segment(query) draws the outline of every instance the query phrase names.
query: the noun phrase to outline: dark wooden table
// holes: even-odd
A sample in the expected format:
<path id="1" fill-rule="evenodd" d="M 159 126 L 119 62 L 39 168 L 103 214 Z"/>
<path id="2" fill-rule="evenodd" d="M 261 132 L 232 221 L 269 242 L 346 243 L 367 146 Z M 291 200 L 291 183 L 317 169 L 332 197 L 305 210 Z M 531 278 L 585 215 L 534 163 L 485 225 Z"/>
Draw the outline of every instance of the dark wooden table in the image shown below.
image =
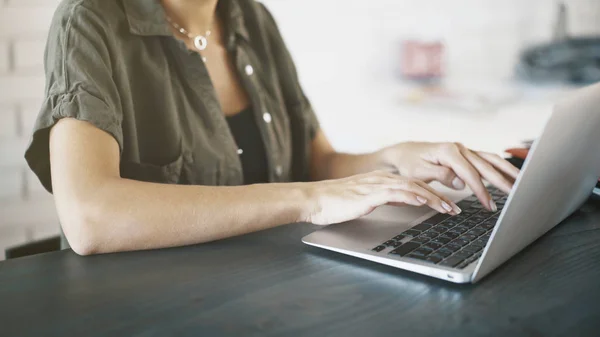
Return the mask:
<path id="1" fill-rule="evenodd" d="M 316 228 L 308 225 L 292 225 L 214 243 L 173 249 L 83 257 L 65 251 L 0 262 L 0 336 L 163 336 L 178 335 L 201 336 L 556 336 L 600 336 L 600 205 L 588 204 L 580 211 L 476 285 L 456 285 L 369 262 L 303 245 L 299 239 Z"/>

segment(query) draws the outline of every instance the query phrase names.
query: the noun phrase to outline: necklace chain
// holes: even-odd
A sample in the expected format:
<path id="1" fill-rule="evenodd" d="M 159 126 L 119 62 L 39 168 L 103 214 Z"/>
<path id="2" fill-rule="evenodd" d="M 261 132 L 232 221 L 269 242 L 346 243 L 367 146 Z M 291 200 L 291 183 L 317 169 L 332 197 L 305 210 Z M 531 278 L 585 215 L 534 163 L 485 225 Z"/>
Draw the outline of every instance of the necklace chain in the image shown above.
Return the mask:
<path id="1" fill-rule="evenodd" d="M 194 42 L 195 48 L 201 51 L 206 49 L 207 43 L 207 37 L 211 35 L 211 31 L 209 30 L 206 31 L 204 36 L 202 35 L 194 35 L 173 20 L 170 16 L 166 16 L 167 21 L 180 33 L 184 35 Z"/>

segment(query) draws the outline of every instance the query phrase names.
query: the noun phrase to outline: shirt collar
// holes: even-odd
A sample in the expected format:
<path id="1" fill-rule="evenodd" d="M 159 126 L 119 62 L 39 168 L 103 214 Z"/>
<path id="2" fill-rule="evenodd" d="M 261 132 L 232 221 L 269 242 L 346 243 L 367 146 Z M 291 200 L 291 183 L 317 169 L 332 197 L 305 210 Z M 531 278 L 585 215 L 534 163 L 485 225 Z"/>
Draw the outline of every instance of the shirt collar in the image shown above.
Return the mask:
<path id="1" fill-rule="evenodd" d="M 166 20 L 166 16 L 163 8 L 160 4 L 158 0 L 123 0 L 125 12 L 128 20 L 130 33 L 143 36 L 168 36 L 173 35 Z M 229 48 L 235 42 L 236 35 L 249 41 L 249 35 L 244 20 L 242 8 L 237 0 L 219 0 L 218 9 L 223 16 L 225 26 L 227 34 L 226 40 Z"/>

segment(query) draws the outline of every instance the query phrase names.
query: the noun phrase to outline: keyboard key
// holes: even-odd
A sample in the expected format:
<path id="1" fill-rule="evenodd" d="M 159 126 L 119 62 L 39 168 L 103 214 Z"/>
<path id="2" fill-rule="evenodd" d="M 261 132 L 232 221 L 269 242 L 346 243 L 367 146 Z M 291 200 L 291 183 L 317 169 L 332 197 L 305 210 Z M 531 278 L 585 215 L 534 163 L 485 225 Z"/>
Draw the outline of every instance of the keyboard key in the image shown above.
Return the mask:
<path id="1" fill-rule="evenodd" d="M 434 227 L 434 228 L 431 229 L 427 231 L 427 233 L 434 234 L 437 236 L 438 235 L 439 235 L 444 232 L 443 230 L 439 229 L 438 229 Z"/>
<path id="2" fill-rule="evenodd" d="M 434 242 L 435 241 L 431 241 L 423 245 L 423 247 L 431 248 L 432 250 L 436 250 L 442 247 L 443 245 L 442 243 Z"/>
<path id="3" fill-rule="evenodd" d="M 431 240 L 428 238 L 423 237 L 419 236 L 420 237 L 415 238 L 408 242 L 423 244 Z"/>
<path id="4" fill-rule="evenodd" d="M 460 249 L 463 246 L 455 244 L 451 242 L 445 246 L 443 248 L 447 249 L 453 252 L 454 252 Z"/>
<path id="5" fill-rule="evenodd" d="M 402 242 L 398 241 L 394 241 L 395 243 L 390 247 L 396 248 L 400 246 L 401 244 L 402 246 Z"/>
<path id="6" fill-rule="evenodd" d="M 456 267 L 456 268 L 461 269 L 463 269 L 470 264 L 469 262 L 465 261 L 464 261 L 457 266 Z"/>
<path id="7" fill-rule="evenodd" d="M 441 244 L 443 245 L 451 241 L 453 239 L 449 237 L 444 237 L 443 235 L 435 238 L 432 242 L 436 242 Z"/>
<path id="8" fill-rule="evenodd" d="M 443 231 L 444 232 L 452 228 L 454 226 L 450 225 L 443 224 L 439 224 L 434 227 L 434 228 L 439 231 Z"/>
<path id="9" fill-rule="evenodd" d="M 470 218 L 461 223 L 461 225 L 462 225 L 470 227 L 473 227 L 479 224 L 481 222 L 477 220 L 472 218 Z"/>
<path id="10" fill-rule="evenodd" d="M 414 252 L 412 253 L 411 253 L 407 255 L 406 256 L 406 257 L 411 258 L 422 260 L 424 260 L 428 257 L 426 255 L 416 254 Z"/>
<path id="11" fill-rule="evenodd" d="M 439 263 L 444 257 L 440 255 L 436 254 L 432 254 L 427 257 L 426 260 L 427 261 L 434 263 Z"/>
<path id="12" fill-rule="evenodd" d="M 478 239 L 474 241 L 470 244 L 473 245 L 478 246 L 482 247 L 482 248 L 486 246 L 487 242 L 487 240 L 482 239 Z"/>
<path id="13" fill-rule="evenodd" d="M 478 200 L 476 196 L 475 195 L 471 195 L 461 201 L 467 201 L 473 203 L 473 202 L 477 202 Z"/>
<path id="14" fill-rule="evenodd" d="M 488 230 L 486 229 L 491 229 L 495 227 L 496 221 L 487 221 L 478 226 L 478 227 Z"/>
<path id="15" fill-rule="evenodd" d="M 436 254 L 443 257 L 444 258 L 452 254 L 454 252 L 444 247 L 440 249 L 435 252 L 434 251 L 434 255 Z"/>
<path id="16" fill-rule="evenodd" d="M 486 233 L 486 230 L 485 230 L 481 228 L 475 228 L 466 233 L 469 234 L 477 236 L 480 236 Z"/>
<path id="17" fill-rule="evenodd" d="M 456 203 L 456 204 L 459 208 L 464 209 L 465 209 L 469 208 L 473 201 L 466 200 L 462 200 Z"/>
<path id="18" fill-rule="evenodd" d="M 393 240 L 400 241 L 406 237 L 406 236 L 401 234 L 396 236 L 391 240 Z"/>
<path id="19" fill-rule="evenodd" d="M 427 231 L 427 232 L 421 234 L 419 237 L 423 237 L 425 238 L 432 239 L 438 236 L 439 234 L 436 232 Z"/>
<path id="20" fill-rule="evenodd" d="M 407 236 L 411 236 L 415 237 L 421 234 L 421 232 L 420 231 L 412 230 L 414 229 L 410 229 L 402 233 L 403 235 Z"/>
<path id="21" fill-rule="evenodd" d="M 478 252 L 482 250 L 482 247 L 480 246 L 474 245 L 476 246 L 470 245 L 468 245 L 461 250 L 463 251 L 467 251 L 473 253 L 473 254 Z"/>
<path id="22" fill-rule="evenodd" d="M 448 224 L 446 225 L 454 226 L 458 225 L 461 221 L 453 219 L 449 219 L 445 221 L 444 220 L 443 224 Z"/>
<path id="23" fill-rule="evenodd" d="M 471 241 L 475 240 L 477 237 L 477 236 L 470 234 L 467 234 L 469 233 L 463 235 L 459 238 L 466 240 L 470 242 Z"/>
<path id="24" fill-rule="evenodd" d="M 460 222 L 462 222 L 469 218 L 472 215 L 468 214 L 462 213 L 461 214 L 454 216 L 450 219 Z"/>
<path id="25" fill-rule="evenodd" d="M 452 256 L 439 263 L 439 265 L 444 266 L 450 267 L 454 267 L 461 263 L 463 260 L 462 258 L 454 257 L 456 256 Z"/>
<path id="26" fill-rule="evenodd" d="M 483 213 L 480 213 L 476 214 L 472 217 L 469 219 L 477 223 L 481 223 L 482 222 L 488 218 L 489 218 L 489 215 L 481 214 Z"/>
<path id="27" fill-rule="evenodd" d="M 425 231 L 431 228 L 433 226 L 431 225 L 426 223 L 422 223 L 417 225 L 416 225 L 411 228 L 412 230 Z"/>
<path id="28" fill-rule="evenodd" d="M 478 212 L 479 210 L 479 208 L 470 208 L 466 209 L 463 209 L 463 212 L 461 213 L 472 215 Z"/>
<path id="29" fill-rule="evenodd" d="M 384 243 L 383 244 L 384 246 L 389 247 L 393 246 L 396 242 L 395 240 L 389 240 Z"/>
<path id="30" fill-rule="evenodd" d="M 464 263 L 468 264 L 467 265 L 477 260 L 479 257 L 475 255 L 474 255 L 470 257 L 465 260 Z"/>
<path id="31" fill-rule="evenodd" d="M 473 255 L 475 253 L 469 251 L 461 250 L 453 255 L 453 257 L 458 257 L 462 259 L 460 260 L 465 260 L 467 258 Z"/>
<path id="32" fill-rule="evenodd" d="M 464 233 L 470 229 L 471 228 L 464 226 L 460 225 L 455 227 L 450 231 L 456 232 L 460 234 Z"/>
<path id="33" fill-rule="evenodd" d="M 429 248 L 423 247 L 421 247 L 411 252 L 411 255 L 415 255 L 426 256 L 432 253 L 433 251 L 434 250 Z"/>
<path id="34" fill-rule="evenodd" d="M 452 244 L 457 245 L 461 247 L 466 245 L 470 242 L 469 241 L 459 238 L 450 242 L 449 244 Z"/>
<path id="35" fill-rule="evenodd" d="M 378 252 L 379 252 L 385 249 L 386 247 L 382 245 L 381 245 L 379 246 L 378 246 L 372 249 L 373 251 Z"/>
<path id="36" fill-rule="evenodd" d="M 497 191 L 493 191 L 492 190 L 491 195 L 495 197 L 504 198 L 506 196 L 505 193 L 499 190 L 495 190 Z"/>
<path id="37" fill-rule="evenodd" d="M 482 209 L 483 207 L 483 205 L 481 203 L 477 202 L 473 203 L 470 207 L 472 209 Z"/>
<path id="38" fill-rule="evenodd" d="M 428 224 L 435 225 L 449 218 L 450 216 L 450 215 L 442 213 L 439 213 L 424 221 L 422 222 Z"/>
<path id="39" fill-rule="evenodd" d="M 459 234 L 461 233 L 452 232 L 451 230 L 440 235 L 439 237 L 446 237 L 452 239 L 454 239 L 461 235 Z"/>
<path id="40" fill-rule="evenodd" d="M 406 255 L 414 250 L 420 246 L 418 243 L 415 243 L 409 242 L 404 244 L 390 252 L 390 254 L 398 255 L 402 256 Z"/>

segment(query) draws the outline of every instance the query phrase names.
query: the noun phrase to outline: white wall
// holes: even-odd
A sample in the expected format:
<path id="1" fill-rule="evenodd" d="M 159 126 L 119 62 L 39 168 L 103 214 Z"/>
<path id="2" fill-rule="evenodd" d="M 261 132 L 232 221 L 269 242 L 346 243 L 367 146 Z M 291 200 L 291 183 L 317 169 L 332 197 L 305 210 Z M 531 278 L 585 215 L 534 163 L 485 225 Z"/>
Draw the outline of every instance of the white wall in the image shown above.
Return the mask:
<path id="1" fill-rule="evenodd" d="M 400 104 L 400 83 L 397 78 L 398 41 L 405 38 L 439 39 L 445 42 L 448 54 L 446 65 L 448 77 L 452 80 L 472 82 L 487 87 L 502 84 L 512 76 L 513 68 L 519 52 L 526 45 L 550 40 L 557 9 L 557 1 L 553 0 L 304 0 L 264 0 L 277 20 L 295 59 L 306 91 L 320 117 L 322 125 L 336 147 L 351 152 L 372 150 L 384 144 L 410 139 L 455 140 L 472 131 L 469 124 L 449 113 L 431 113 L 427 116 Z M 577 35 L 600 34 L 600 0 L 568 0 L 570 32 Z M 447 124 L 447 129 L 430 130 L 429 125 Z M 476 118 L 495 118 L 490 114 Z"/>
<path id="2" fill-rule="evenodd" d="M 403 38 L 440 38 L 446 42 L 449 54 L 448 71 L 450 77 L 489 81 L 498 81 L 509 77 L 518 50 L 527 43 L 549 39 L 555 8 L 552 0 L 285 0 L 265 0 L 278 22 L 296 62 L 306 91 L 313 103 L 326 131 L 337 148 L 353 152 L 367 150 L 405 138 L 440 140 L 459 138 L 469 131 L 475 140 L 488 132 L 480 127 L 482 120 L 491 125 L 497 116 L 491 115 L 474 117 L 480 124 L 471 124 L 451 115 L 438 113 L 429 115 L 410 113 L 398 104 L 395 95 L 395 62 L 397 41 Z M 37 180 L 27 169 L 23 157 L 30 130 L 42 98 L 43 82 L 42 56 L 48 25 L 58 0 L 0 0 L 0 260 L 6 245 L 20 243 L 58 233 L 57 219 L 51 197 L 44 192 Z M 575 33 L 600 33 L 600 0 L 569 0 L 571 29 Z M 425 126 L 433 124 L 448 126 L 433 132 Z"/>
<path id="3" fill-rule="evenodd" d="M 0 0 L 0 260 L 4 255 L 4 248 L 9 245 L 42 238 L 58 233 L 58 223 L 51 197 L 43 189 L 35 177 L 27 170 L 23 155 L 29 137 L 29 133 L 43 96 L 44 79 L 43 74 L 43 51 L 48 27 L 58 0 Z"/>

